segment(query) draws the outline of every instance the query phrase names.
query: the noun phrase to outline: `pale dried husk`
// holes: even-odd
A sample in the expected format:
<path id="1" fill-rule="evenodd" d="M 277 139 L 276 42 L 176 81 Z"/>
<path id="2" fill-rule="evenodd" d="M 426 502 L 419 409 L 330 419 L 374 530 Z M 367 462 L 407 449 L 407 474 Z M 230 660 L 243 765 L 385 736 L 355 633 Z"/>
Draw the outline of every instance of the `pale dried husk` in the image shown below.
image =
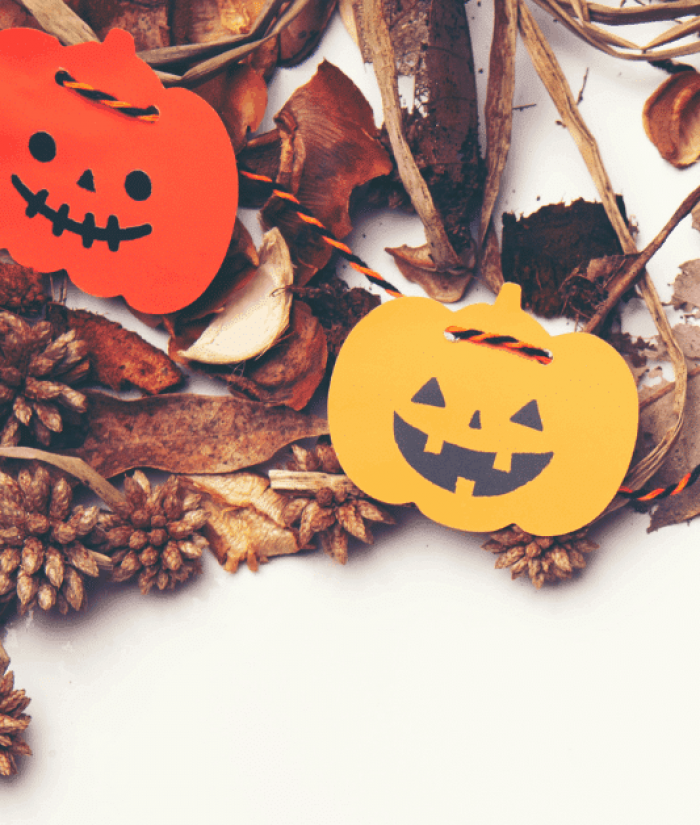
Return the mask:
<path id="1" fill-rule="evenodd" d="M 694 71 L 685 71 L 668 77 L 645 102 L 642 116 L 645 132 L 665 160 L 680 168 L 690 165 L 700 157 L 700 74 Z"/>

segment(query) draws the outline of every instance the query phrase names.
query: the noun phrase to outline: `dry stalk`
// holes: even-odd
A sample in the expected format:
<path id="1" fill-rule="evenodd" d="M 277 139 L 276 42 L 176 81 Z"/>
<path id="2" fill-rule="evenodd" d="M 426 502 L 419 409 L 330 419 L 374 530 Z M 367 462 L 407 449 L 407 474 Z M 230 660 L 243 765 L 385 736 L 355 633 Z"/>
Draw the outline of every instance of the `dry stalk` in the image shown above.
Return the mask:
<path id="1" fill-rule="evenodd" d="M 68 45 L 99 40 L 97 36 L 87 24 L 62 0 L 20 0 L 23 6 L 30 12 L 45 31 L 57 37 L 64 45 Z"/>
<path id="2" fill-rule="evenodd" d="M 615 230 L 625 254 L 633 255 L 637 253 L 636 245 L 620 212 L 596 142 L 581 116 L 571 91 L 555 56 L 524 1 L 519 0 L 519 28 L 534 66 L 558 110 L 562 121 L 571 134 L 590 172 L 612 225 Z M 687 389 L 687 367 L 653 284 L 647 273 L 643 272 L 640 277 L 639 288 L 661 337 L 666 345 L 676 378 L 674 388 L 674 421 L 658 444 L 628 472 L 625 484 L 633 488 L 643 485 L 657 470 L 677 437 L 682 425 Z M 614 500 L 605 513 L 625 505 L 627 500 Z"/>

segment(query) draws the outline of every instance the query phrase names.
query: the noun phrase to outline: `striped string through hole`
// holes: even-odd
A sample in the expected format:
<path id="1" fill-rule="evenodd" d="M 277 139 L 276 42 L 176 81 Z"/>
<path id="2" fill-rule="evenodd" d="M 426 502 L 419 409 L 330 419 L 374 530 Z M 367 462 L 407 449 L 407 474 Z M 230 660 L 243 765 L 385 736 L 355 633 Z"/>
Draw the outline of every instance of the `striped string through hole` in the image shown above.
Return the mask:
<path id="1" fill-rule="evenodd" d="M 475 329 L 466 329 L 450 325 L 445 331 L 445 337 L 450 341 L 468 341 L 474 344 L 504 350 L 545 365 L 550 364 L 553 360 L 553 355 L 550 351 L 530 345 L 511 336 L 486 333 Z"/>
<path id="2" fill-rule="evenodd" d="M 159 117 L 159 109 L 153 105 L 144 108 L 135 106 L 119 99 L 108 93 L 98 90 L 86 83 L 76 80 L 65 69 L 60 69 L 56 72 L 55 80 L 58 85 L 76 92 L 83 97 L 91 101 L 99 103 L 130 117 L 145 122 L 155 122 Z"/>
<path id="3" fill-rule="evenodd" d="M 619 488 L 618 494 L 631 500 L 645 502 L 650 502 L 666 498 L 680 493 L 684 490 L 693 485 L 700 477 L 700 464 L 690 472 L 685 475 L 677 482 L 668 486 L 651 490 L 640 490 L 634 491 L 626 487 Z"/>

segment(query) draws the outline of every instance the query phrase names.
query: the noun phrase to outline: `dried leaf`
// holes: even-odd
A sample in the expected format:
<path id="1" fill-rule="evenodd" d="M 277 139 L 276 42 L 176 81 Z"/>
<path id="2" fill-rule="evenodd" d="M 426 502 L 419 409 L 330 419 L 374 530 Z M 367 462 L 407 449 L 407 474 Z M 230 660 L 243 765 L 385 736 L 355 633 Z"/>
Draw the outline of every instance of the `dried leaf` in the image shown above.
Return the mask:
<path id="1" fill-rule="evenodd" d="M 649 486 L 653 488 L 666 486 L 677 482 L 700 462 L 700 443 L 696 437 L 700 426 L 700 373 L 697 369 L 689 373 L 687 400 L 684 415 L 684 422 L 677 440 L 669 452 L 659 470 L 649 481 Z M 638 452 L 645 452 L 651 444 L 656 443 L 666 430 L 673 418 L 673 385 L 670 384 L 657 392 L 640 410 L 640 431 L 638 439 Z M 661 500 L 651 516 L 649 531 L 653 531 L 669 524 L 674 524 L 689 520 L 700 514 L 700 485 L 696 484 L 677 495 Z"/>
<path id="2" fill-rule="evenodd" d="M 239 152 L 245 145 L 248 132 L 258 128 L 264 116 L 267 103 L 267 87 L 261 75 L 251 66 L 243 64 L 235 64 L 194 89 L 201 96 L 216 110 L 225 125 L 235 151 Z"/>
<path id="3" fill-rule="evenodd" d="M 296 65 L 310 55 L 316 47 L 329 21 L 336 6 L 337 0 L 311 0 L 301 13 L 281 32 L 279 39 L 279 65 L 287 67 Z"/>
<path id="4" fill-rule="evenodd" d="M 379 141 L 371 107 L 351 80 L 331 63 L 323 60 L 312 80 L 294 92 L 276 118 L 279 134 L 282 140 L 278 181 L 292 190 L 303 205 L 339 238 L 345 237 L 352 228 L 348 212 L 349 197 L 354 188 L 390 171 L 392 162 Z M 332 249 L 280 199 L 273 197 L 263 209 L 262 216 L 266 226 L 278 225 L 288 244 L 297 269 L 296 282 L 303 286 L 330 258 Z M 245 153 L 241 154 L 241 164 L 246 165 Z"/>
<path id="5" fill-rule="evenodd" d="M 42 28 L 37 20 L 16 0 L 0 0 L 0 29 L 5 29 L 19 27 Z"/>
<path id="6" fill-rule="evenodd" d="M 409 281 L 420 284 L 428 296 L 436 300 L 447 303 L 459 301 L 464 293 L 466 287 L 471 279 L 475 261 L 471 249 L 465 250 L 465 271 L 460 274 L 449 275 L 439 271 L 431 255 L 429 245 L 425 244 L 419 247 L 410 247 L 406 245 L 394 248 L 384 248 L 387 252 L 391 254 L 403 276 Z"/>
<path id="7" fill-rule="evenodd" d="M 686 357 L 692 360 L 700 359 L 700 327 L 690 324 L 679 324 L 673 327 L 674 335 L 682 351 Z"/>
<path id="8" fill-rule="evenodd" d="M 109 30 L 115 28 L 121 28 L 131 33 L 134 38 L 137 51 L 166 47 L 170 45 L 169 0 L 106 0 L 78 0 L 78 7 L 81 17 L 95 32 L 102 41 Z"/>
<path id="9" fill-rule="evenodd" d="M 700 157 L 700 74 L 690 69 L 672 75 L 665 80 L 646 101 L 643 111 L 643 123 L 646 134 L 664 159 L 680 168 L 690 165 Z"/>
<path id="10" fill-rule="evenodd" d="M 209 516 L 209 528 L 207 536 L 220 564 L 229 572 L 235 572 L 242 560 L 253 567 L 272 556 L 293 554 L 299 551 L 300 547 L 294 532 L 285 525 L 283 514 L 286 498 L 269 488 L 269 480 L 262 476 L 249 473 L 234 473 L 226 475 L 203 476 L 199 475 L 187 477 L 186 482 L 205 495 L 203 506 Z"/>
<path id="11" fill-rule="evenodd" d="M 0 307 L 22 314 L 36 312 L 46 303 L 47 297 L 42 287 L 43 274 L 17 264 L 8 257 L 2 256 L 0 260 Z"/>
<path id="12" fill-rule="evenodd" d="M 296 440 L 329 432 L 325 419 L 299 413 L 283 407 L 272 407 L 242 399 L 182 394 L 149 397 L 128 401 L 93 392 L 87 417 L 90 429 L 84 445 L 70 453 L 83 459 L 106 478 L 136 467 L 150 467 L 176 473 L 216 473 L 229 472 L 258 464 L 270 458 L 282 447 Z"/>
<path id="13" fill-rule="evenodd" d="M 672 304 L 675 309 L 689 309 L 696 314 L 700 311 L 700 260 L 692 260 L 684 263 L 680 266 L 681 272 L 676 278 L 673 287 Z"/>
<path id="14" fill-rule="evenodd" d="M 198 340 L 181 354 L 184 358 L 211 364 L 237 363 L 261 355 L 271 347 L 287 327 L 292 299 L 286 288 L 292 284 L 294 276 L 289 250 L 279 230 L 273 229 L 265 234 L 259 253 L 260 264 L 255 274 L 244 287 L 236 291 L 229 302 L 210 324 Z"/>
<path id="15" fill-rule="evenodd" d="M 265 0 L 195 0 L 175 0 L 173 7 L 173 29 L 174 43 L 202 43 L 215 42 L 224 38 L 248 33 L 260 12 L 265 4 Z"/>
<path id="16" fill-rule="evenodd" d="M 328 353 L 325 335 L 321 326 L 307 305 L 300 301 L 293 301 L 289 329 L 286 335 L 275 347 L 255 361 L 249 363 L 245 376 L 231 374 L 227 379 L 231 387 L 268 404 L 282 404 L 300 411 L 309 401 L 325 374 Z"/>
<path id="17" fill-rule="evenodd" d="M 119 390 L 132 385 L 152 394 L 159 393 L 178 385 L 182 380 L 182 373 L 167 355 L 141 338 L 138 334 L 127 330 L 117 323 L 85 310 L 75 310 L 53 303 L 49 309 L 48 317 L 56 329 L 62 332 L 71 328 L 88 346 L 90 359 L 99 381 L 115 390 Z"/>
<path id="18" fill-rule="evenodd" d="M 487 149 L 486 155 L 487 177 L 485 183 L 479 234 L 479 248 L 483 246 L 500 186 L 501 175 L 505 166 L 511 141 L 513 98 L 515 83 L 515 62 L 518 7 L 517 0 L 494 0 L 494 27 L 492 36 L 485 113 Z"/>

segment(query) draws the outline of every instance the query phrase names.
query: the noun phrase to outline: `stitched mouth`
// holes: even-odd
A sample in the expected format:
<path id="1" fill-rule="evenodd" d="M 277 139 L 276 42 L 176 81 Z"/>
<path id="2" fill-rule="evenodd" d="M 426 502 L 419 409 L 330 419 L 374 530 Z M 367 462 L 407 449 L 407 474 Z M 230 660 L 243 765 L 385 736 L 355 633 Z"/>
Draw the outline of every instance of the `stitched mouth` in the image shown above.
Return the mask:
<path id="1" fill-rule="evenodd" d="M 56 211 L 46 204 L 49 194 L 48 190 L 42 189 L 34 193 L 25 185 L 17 175 L 13 174 L 11 178 L 12 184 L 27 203 L 25 213 L 28 218 L 33 218 L 38 214 L 52 222 L 52 234 L 58 238 L 66 231 L 79 235 L 84 248 L 91 248 L 95 241 L 105 241 L 110 251 L 117 252 L 122 242 L 142 238 L 153 232 L 150 224 L 130 227 L 121 227 L 117 216 L 110 214 L 105 227 L 96 226 L 93 213 L 87 212 L 81 222 L 76 221 L 69 217 L 70 206 L 64 203 Z"/>
<path id="2" fill-rule="evenodd" d="M 398 414 L 394 412 L 394 439 L 406 462 L 423 477 L 444 489 L 455 492 L 457 479 L 461 477 L 475 482 L 472 496 L 477 497 L 503 495 L 524 486 L 538 476 L 551 461 L 554 452 L 540 453 L 513 453 L 510 472 L 496 470 L 493 466 L 497 453 L 471 450 L 449 442 L 445 442 L 440 453 L 426 453 L 425 448 L 428 438 L 427 434 L 405 422 Z"/>

